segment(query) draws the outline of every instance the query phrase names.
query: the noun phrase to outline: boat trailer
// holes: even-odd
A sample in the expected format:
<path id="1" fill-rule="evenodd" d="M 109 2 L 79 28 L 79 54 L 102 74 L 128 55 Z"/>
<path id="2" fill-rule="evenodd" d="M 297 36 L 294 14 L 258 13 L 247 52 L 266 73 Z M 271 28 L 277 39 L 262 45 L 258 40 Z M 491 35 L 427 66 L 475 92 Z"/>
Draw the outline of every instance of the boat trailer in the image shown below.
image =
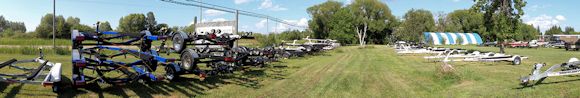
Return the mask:
<path id="1" fill-rule="evenodd" d="M 3 68 L 8 67 L 17 69 L 25 72 L 27 73 L 20 74 L 16 74 L 0 73 L 0 81 L 9 83 L 13 83 L 36 84 L 40 84 L 44 86 L 51 86 L 53 92 L 58 92 L 62 91 L 61 74 L 61 63 L 48 62 L 50 61 L 44 59 L 44 56 L 42 52 L 42 49 L 40 49 L 40 56 L 36 58 L 27 60 L 23 60 L 11 59 L 7 61 L 0 63 L 0 69 Z M 18 66 L 21 64 L 25 64 L 26 63 L 39 63 L 40 65 L 35 68 L 30 68 L 22 66 Z"/>

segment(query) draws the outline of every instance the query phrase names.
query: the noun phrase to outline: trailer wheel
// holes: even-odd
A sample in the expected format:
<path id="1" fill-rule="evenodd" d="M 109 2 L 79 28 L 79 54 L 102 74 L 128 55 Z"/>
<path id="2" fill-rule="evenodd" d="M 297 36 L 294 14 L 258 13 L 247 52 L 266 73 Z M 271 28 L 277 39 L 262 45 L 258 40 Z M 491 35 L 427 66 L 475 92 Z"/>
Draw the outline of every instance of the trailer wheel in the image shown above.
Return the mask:
<path id="1" fill-rule="evenodd" d="M 179 66 L 187 71 L 191 71 L 193 69 L 197 69 L 197 58 L 199 57 L 197 53 L 194 50 L 190 49 L 186 49 L 181 55 L 181 66 Z"/>
<path id="2" fill-rule="evenodd" d="M 513 65 L 520 65 L 521 63 L 521 59 L 518 55 L 517 58 L 516 56 L 512 62 Z"/>
<path id="3" fill-rule="evenodd" d="M 177 72 L 175 68 L 171 66 L 167 66 L 166 68 L 165 66 L 166 75 L 165 73 L 165 78 L 170 81 L 173 81 L 178 79 L 179 77 L 180 76 L 176 74 Z"/>
<path id="4" fill-rule="evenodd" d="M 178 51 L 176 52 L 180 53 L 184 50 L 185 50 L 187 45 L 186 44 L 186 39 L 188 38 L 186 34 L 182 32 L 178 32 L 180 33 L 175 33 L 172 37 L 172 43 L 174 44 L 172 44 L 175 51 Z"/>
<path id="5" fill-rule="evenodd" d="M 62 91 L 62 87 L 61 89 L 60 85 L 61 87 L 60 82 L 55 82 L 52 87 L 52 91 L 55 93 L 59 93 Z"/>

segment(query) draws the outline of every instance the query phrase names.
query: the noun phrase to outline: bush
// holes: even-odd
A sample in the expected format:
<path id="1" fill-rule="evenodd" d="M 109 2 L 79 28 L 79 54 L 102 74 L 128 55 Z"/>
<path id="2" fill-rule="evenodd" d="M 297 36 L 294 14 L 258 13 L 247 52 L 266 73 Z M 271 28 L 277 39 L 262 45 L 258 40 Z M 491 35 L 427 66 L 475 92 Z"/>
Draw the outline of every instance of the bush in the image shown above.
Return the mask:
<path id="1" fill-rule="evenodd" d="M 33 47 L 21 47 L 20 49 L 20 53 L 24 55 L 35 55 L 39 53 L 37 48 Z"/>

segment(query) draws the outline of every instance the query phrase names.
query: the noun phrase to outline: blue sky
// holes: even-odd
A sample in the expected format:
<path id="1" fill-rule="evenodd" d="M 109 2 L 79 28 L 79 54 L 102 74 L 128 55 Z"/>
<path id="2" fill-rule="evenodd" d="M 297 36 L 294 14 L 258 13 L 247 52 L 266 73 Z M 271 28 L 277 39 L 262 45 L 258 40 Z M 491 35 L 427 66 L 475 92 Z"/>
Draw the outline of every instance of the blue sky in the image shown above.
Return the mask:
<path id="1" fill-rule="evenodd" d="M 145 13 L 151 11 L 155 13 L 158 23 L 166 23 L 172 26 L 185 26 L 193 22 L 193 17 L 200 15 L 200 9 L 196 7 L 190 7 L 163 2 L 159 0 L 57 0 L 57 6 L 56 13 L 65 17 L 72 16 L 80 18 L 82 24 L 92 25 L 98 21 L 109 21 L 113 27 L 116 27 L 120 18 L 130 13 Z M 325 0 L 202 0 L 205 2 L 268 15 L 282 19 L 294 24 L 302 26 L 307 26 L 307 21 L 311 18 L 306 12 L 307 7 L 327 1 Z M 580 19 L 574 17 L 580 17 L 580 14 L 574 4 L 580 4 L 580 0 L 528 0 L 528 4 L 525 9 L 526 14 L 523 18 L 524 22 L 538 26 L 544 30 L 554 25 L 569 26 L 580 29 Z M 25 22 L 28 31 L 33 31 L 39 23 L 41 17 L 47 13 L 52 13 L 52 0 L 2 0 L 0 3 L 0 14 L 9 20 L 16 21 Z M 473 0 L 381 0 L 389 6 L 395 16 L 400 18 L 410 9 L 426 9 L 431 11 L 435 16 L 439 13 L 448 13 L 454 10 L 469 8 L 473 4 Z M 240 16 L 240 31 L 266 32 L 266 22 L 264 19 L 245 16 Z M 202 11 L 204 21 L 211 21 L 234 20 L 234 14 L 212 10 L 204 9 Z M 275 23 L 270 21 L 268 25 L 270 32 L 279 32 L 284 30 L 297 29 L 301 29 Z M 347 4 L 352 0 L 338 0 Z M 186 1 L 184 0 L 175 0 L 178 1 Z"/>

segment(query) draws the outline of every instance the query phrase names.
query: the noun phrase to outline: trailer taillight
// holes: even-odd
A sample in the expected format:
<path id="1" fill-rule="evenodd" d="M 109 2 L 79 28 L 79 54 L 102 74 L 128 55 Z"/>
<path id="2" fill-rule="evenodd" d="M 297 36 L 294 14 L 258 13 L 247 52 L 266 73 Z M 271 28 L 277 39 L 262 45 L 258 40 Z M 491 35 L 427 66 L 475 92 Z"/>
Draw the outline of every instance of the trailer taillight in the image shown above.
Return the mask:
<path id="1" fill-rule="evenodd" d="M 88 64 L 84 61 L 73 61 L 73 64 L 78 67 L 84 67 Z"/>
<path id="2" fill-rule="evenodd" d="M 226 57 L 225 56 L 224 61 L 229 62 L 233 62 L 235 60 L 231 57 Z"/>

